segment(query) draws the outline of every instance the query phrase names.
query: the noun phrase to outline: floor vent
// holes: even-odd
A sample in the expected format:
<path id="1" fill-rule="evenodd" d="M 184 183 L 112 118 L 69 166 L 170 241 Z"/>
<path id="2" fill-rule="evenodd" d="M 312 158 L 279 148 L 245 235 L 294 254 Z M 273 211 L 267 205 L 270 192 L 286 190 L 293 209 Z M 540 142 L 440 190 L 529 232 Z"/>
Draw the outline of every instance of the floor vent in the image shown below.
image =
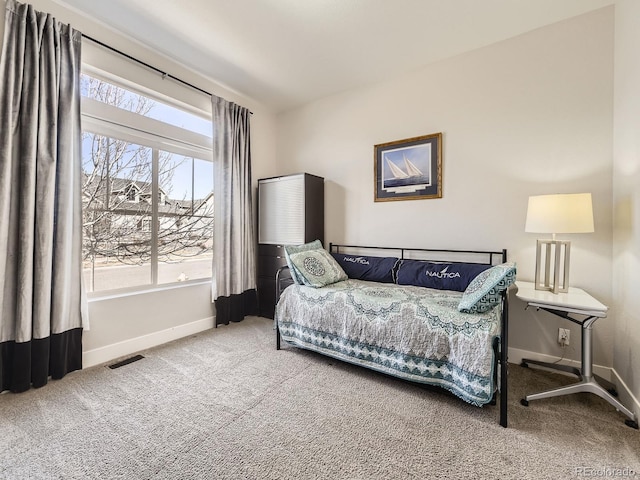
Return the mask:
<path id="1" fill-rule="evenodd" d="M 140 355 L 136 355 L 134 356 L 129 358 L 115 363 L 108 366 L 108 368 L 113 369 L 115 369 L 124 366 L 142 359 L 146 357 Z"/>

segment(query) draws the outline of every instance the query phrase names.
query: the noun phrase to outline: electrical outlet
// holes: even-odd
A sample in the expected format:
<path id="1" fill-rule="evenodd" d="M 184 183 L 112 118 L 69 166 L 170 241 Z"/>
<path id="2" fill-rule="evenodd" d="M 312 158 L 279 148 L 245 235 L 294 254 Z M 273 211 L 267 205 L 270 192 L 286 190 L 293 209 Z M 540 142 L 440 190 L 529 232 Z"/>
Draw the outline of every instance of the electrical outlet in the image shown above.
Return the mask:
<path id="1" fill-rule="evenodd" d="M 570 329 L 560 328 L 558 330 L 558 343 L 562 346 L 568 346 L 570 343 Z"/>

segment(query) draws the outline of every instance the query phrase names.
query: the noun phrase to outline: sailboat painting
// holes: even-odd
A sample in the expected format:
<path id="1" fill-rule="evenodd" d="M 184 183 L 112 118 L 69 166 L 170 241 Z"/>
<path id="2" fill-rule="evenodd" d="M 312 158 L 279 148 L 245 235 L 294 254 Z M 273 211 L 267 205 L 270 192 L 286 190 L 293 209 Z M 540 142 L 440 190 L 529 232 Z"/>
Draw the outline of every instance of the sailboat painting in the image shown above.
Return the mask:
<path id="1" fill-rule="evenodd" d="M 387 190 L 392 189 L 396 192 L 407 191 L 414 191 L 425 188 L 431 184 L 430 176 L 431 166 L 431 144 L 385 151 L 383 155 L 384 159 L 383 178 L 383 188 Z"/>
<path id="2" fill-rule="evenodd" d="M 442 178 L 441 167 L 441 133 L 375 145 L 374 152 L 375 162 L 374 166 L 375 174 L 375 201 L 399 200 L 407 199 L 440 198 Z"/>

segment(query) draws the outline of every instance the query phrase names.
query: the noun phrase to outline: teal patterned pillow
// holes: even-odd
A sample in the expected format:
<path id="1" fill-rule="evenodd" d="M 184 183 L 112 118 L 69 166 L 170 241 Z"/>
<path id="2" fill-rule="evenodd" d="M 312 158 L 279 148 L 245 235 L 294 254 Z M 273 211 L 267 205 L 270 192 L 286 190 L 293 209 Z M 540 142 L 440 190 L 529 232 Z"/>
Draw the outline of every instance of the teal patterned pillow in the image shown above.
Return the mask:
<path id="1" fill-rule="evenodd" d="M 345 280 L 348 278 L 344 271 L 337 262 L 323 247 L 319 239 L 309 243 L 297 246 L 285 246 L 285 251 L 288 264 L 295 282 L 316 288 L 321 287 Z"/>
<path id="2" fill-rule="evenodd" d="M 295 284 L 301 285 L 305 285 L 302 274 L 298 271 L 296 267 L 291 260 L 290 256 L 290 252 L 295 253 L 306 250 L 313 249 L 322 248 L 321 242 L 318 240 L 305 244 L 296 246 L 284 246 L 285 258 L 290 271 L 291 276 Z"/>
<path id="3" fill-rule="evenodd" d="M 493 267 L 480 273 L 473 279 L 464 292 L 458 307 L 458 310 L 465 313 L 482 313 L 491 309 L 500 303 L 502 292 L 508 288 L 516 280 L 516 264 L 512 262 L 507 262 Z"/>

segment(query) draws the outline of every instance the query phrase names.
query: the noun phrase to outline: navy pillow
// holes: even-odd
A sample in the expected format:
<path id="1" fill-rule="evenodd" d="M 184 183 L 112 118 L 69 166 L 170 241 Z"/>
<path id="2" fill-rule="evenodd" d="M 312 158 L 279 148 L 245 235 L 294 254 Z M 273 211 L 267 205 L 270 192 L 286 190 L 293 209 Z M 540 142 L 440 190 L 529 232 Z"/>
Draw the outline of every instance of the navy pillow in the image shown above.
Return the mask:
<path id="1" fill-rule="evenodd" d="M 463 263 L 438 263 L 416 260 L 403 260 L 399 266 L 397 277 L 397 283 L 401 285 L 411 285 L 443 290 L 450 290 L 464 292 L 473 279 L 480 273 L 490 268 L 492 265 L 487 265 Z"/>
<path id="2" fill-rule="evenodd" d="M 394 283 L 393 269 L 399 258 L 393 257 L 378 257 L 336 253 L 332 253 L 333 256 L 345 272 L 350 279 L 355 279 L 386 283 Z"/>

